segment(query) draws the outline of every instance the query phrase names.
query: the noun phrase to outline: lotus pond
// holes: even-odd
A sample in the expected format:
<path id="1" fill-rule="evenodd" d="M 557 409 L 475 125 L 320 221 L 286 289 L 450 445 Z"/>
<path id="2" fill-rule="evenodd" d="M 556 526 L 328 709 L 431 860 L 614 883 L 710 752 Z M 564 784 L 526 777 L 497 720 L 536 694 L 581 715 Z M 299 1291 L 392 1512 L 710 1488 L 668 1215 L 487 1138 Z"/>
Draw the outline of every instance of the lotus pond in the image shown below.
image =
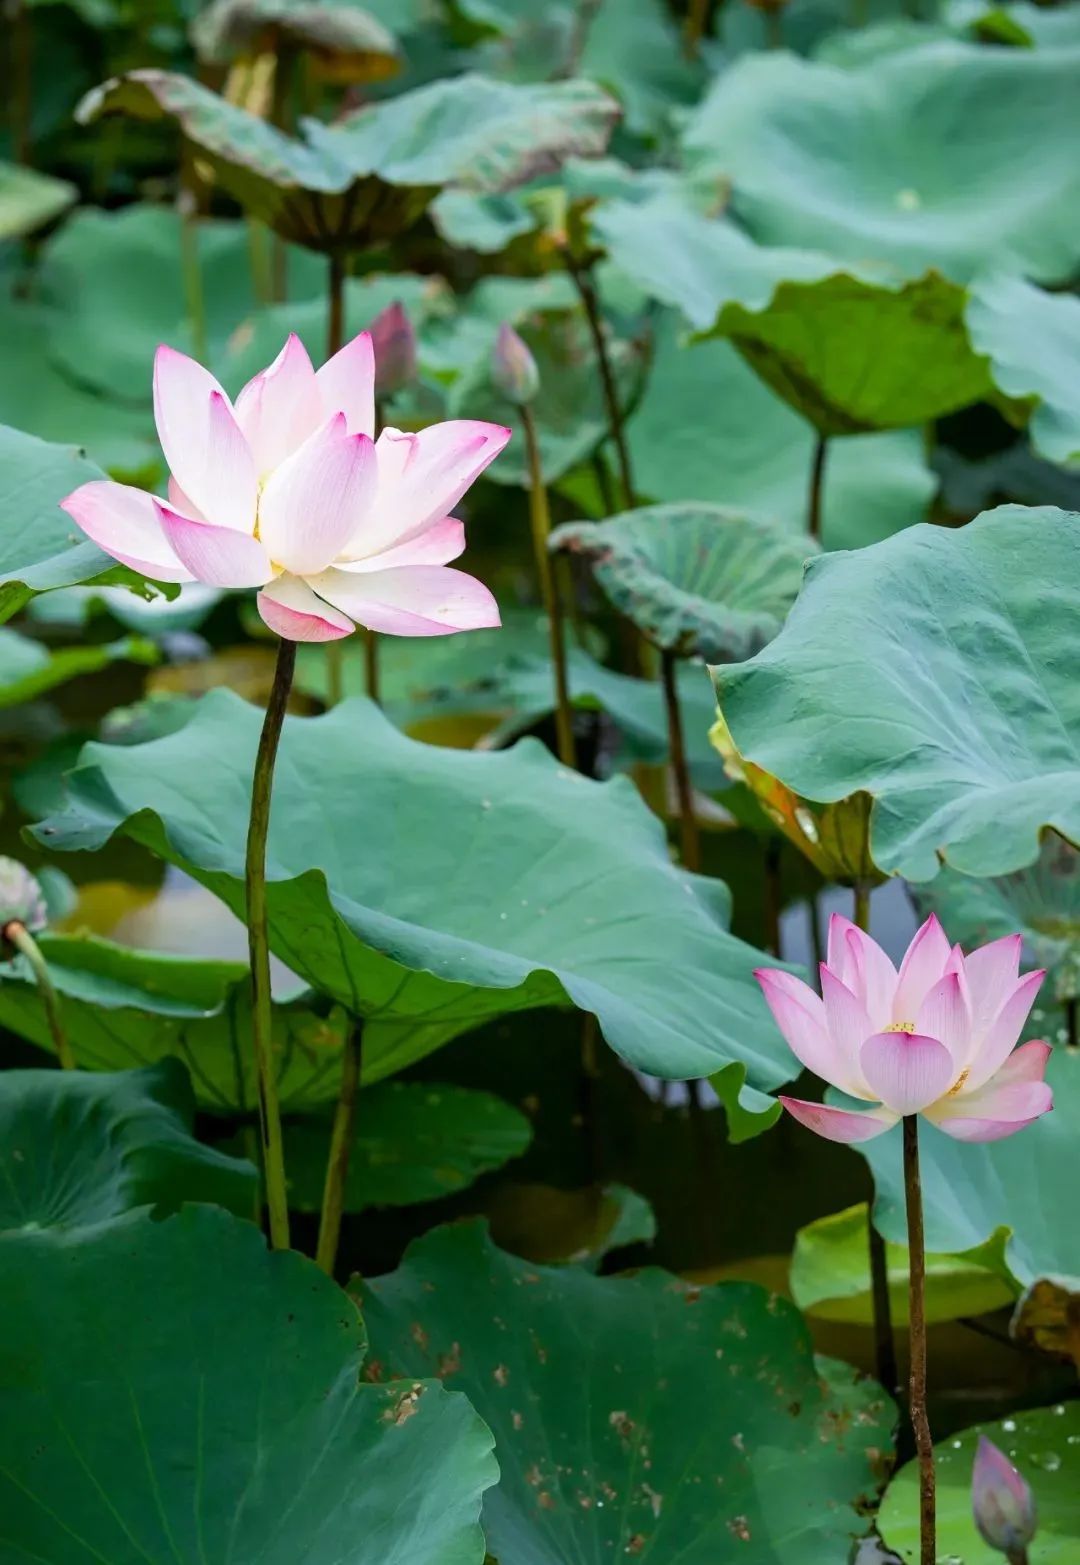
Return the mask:
<path id="1" fill-rule="evenodd" d="M 1078 1565 L 1080 1553 L 1080 116 L 1080 0 L 124 0 L 8 0 L 0 74 L 0 802 L 0 1565 Z"/>

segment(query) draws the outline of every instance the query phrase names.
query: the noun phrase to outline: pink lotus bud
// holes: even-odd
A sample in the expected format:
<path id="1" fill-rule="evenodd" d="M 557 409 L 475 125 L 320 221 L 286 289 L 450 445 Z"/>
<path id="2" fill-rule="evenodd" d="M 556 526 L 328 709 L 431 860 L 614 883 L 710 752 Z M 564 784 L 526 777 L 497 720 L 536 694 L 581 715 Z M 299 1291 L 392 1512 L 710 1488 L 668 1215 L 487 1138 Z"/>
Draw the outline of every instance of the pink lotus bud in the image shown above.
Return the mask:
<path id="1" fill-rule="evenodd" d="M 405 307 L 400 301 L 395 301 L 385 308 L 371 323 L 370 330 L 375 357 L 376 393 L 380 400 L 390 397 L 402 390 L 415 379 L 417 371 L 417 346 L 415 332 Z"/>
<path id="2" fill-rule="evenodd" d="M 48 921 L 45 899 L 37 879 L 20 863 L 8 857 L 0 857 L 0 929 L 12 922 L 21 923 L 31 934 L 44 929 Z"/>
<path id="3" fill-rule="evenodd" d="M 1036 1531 L 1036 1507 L 1030 1487 L 1001 1451 L 989 1440 L 980 1435 L 973 1471 L 972 1498 L 974 1520 L 980 1536 L 991 1548 L 1001 1551 L 1011 1561 L 1022 1558 Z"/>
<path id="4" fill-rule="evenodd" d="M 492 359 L 492 378 L 495 385 L 509 400 L 519 405 L 529 404 L 539 391 L 539 372 L 533 355 L 521 337 L 507 322 L 500 327 Z"/>

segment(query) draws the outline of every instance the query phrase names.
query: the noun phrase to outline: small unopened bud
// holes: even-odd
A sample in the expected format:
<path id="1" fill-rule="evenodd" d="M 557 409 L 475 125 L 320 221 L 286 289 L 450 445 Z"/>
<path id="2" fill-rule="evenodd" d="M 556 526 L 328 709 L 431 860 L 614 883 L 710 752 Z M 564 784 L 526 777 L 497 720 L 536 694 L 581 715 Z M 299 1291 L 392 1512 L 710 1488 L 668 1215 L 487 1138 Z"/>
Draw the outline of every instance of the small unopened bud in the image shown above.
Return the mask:
<path id="1" fill-rule="evenodd" d="M 0 856 L 0 933 L 11 923 L 17 922 L 33 933 L 45 928 L 48 921 L 45 899 L 39 881 L 22 865 L 12 858 Z"/>
<path id="2" fill-rule="evenodd" d="M 400 301 L 395 301 L 378 314 L 370 326 L 375 361 L 376 393 L 379 400 L 389 398 L 405 388 L 415 379 L 417 371 L 417 346 L 415 332 L 405 307 Z"/>
<path id="3" fill-rule="evenodd" d="M 496 388 L 515 404 L 526 405 L 534 399 L 539 389 L 539 372 L 533 355 L 521 337 L 507 322 L 500 327 L 492 358 L 492 378 Z"/>
<path id="4" fill-rule="evenodd" d="M 1022 1559 L 1036 1532 L 1036 1507 L 1030 1487 L 1001 1451 L 990 1440 L 980 1436 L 973 1470 L 972 1505 L 976 1528 L 988 1546 L 1005 1554 L 1010 1562 Z"/>

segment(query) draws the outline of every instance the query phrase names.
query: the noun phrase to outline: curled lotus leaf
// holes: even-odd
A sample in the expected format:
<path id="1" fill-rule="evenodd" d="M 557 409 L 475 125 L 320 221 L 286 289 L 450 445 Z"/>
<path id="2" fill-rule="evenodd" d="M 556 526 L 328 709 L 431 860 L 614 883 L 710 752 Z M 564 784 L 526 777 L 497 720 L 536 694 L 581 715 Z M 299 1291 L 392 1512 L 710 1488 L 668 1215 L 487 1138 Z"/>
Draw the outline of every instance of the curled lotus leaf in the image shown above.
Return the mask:
<path id="1" fill-rule="evenodd" d="M 400 68 L 400 49 L 392 33 L 378 19 L 356 6 L 327 3 L 298 3 L 294 0 L 215 0 L 195 18 L 191 28 L 192 41 L 200 58 L 210 64 L 227 64 L 239 57 L 277 51 L 283 47 L 304 50 L 318 59 L 322 73 L 342 82 L 372 82 L 395 75 Z"/>
<path id="2" fill-rule="evenodd" d="M 0 162 L 0 242 L 22 237 L 54 220 L 78 199 L 78 188 L 70 183 L 28 168 Z"/>

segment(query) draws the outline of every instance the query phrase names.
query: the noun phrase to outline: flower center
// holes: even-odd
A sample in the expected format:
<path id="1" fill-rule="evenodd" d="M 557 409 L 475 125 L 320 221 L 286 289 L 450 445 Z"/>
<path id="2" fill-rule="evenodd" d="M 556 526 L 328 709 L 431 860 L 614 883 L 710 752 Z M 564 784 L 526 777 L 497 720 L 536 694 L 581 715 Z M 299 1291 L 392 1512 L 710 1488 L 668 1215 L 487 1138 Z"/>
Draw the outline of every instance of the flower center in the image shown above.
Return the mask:
<path id="1" fill-rule="evenodd" d="M 916 1033 L 916 1027 L 914 1021 L 897 1021 L 889 1024 L 885 1027 L 884 1031 L 890 1033 L 902 1033 L 910 1035 Z"/>

